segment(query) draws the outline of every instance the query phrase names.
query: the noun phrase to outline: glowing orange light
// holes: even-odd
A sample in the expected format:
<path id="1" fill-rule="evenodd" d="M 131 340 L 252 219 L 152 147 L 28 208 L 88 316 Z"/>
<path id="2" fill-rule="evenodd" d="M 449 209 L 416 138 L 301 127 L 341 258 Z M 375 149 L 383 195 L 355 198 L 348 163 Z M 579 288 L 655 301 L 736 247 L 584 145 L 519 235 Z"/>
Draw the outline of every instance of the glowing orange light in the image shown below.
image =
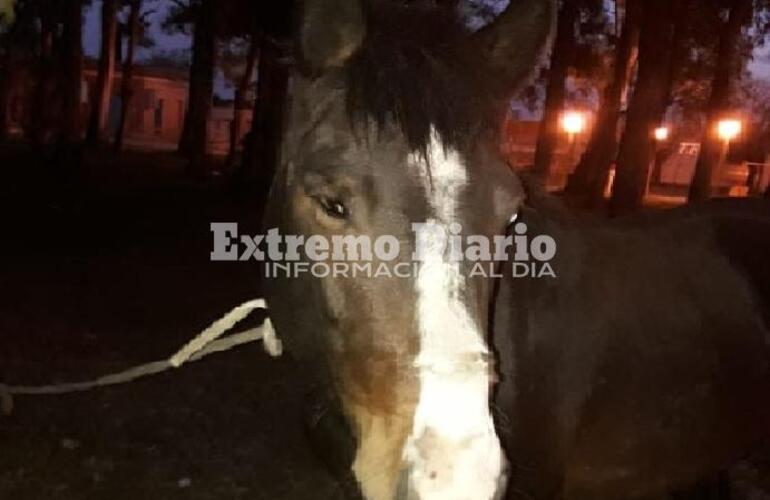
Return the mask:
<path id="1" fill-rule="evenodd" d="M 737 137 L 741 133 L 742 129 L 742 122 L 738 120 L 730 119 L 726 120 L 722 120 L 718 123 L 717 132 L 720 138 L 725 141 L 731 141 Z"/>
<path id="2" fill-rule="evenodd" d="M 562 118 L 562 126 L 565 132 L 571 135 L 576 135 L 581 133 L 585 130 L 587 121 L 585 114 L 577 111 L 570 111 L 565 113 Z"/>
<path id="3" fill-rule="evenodd" d="M 655 129 L 654 134 L 655 139 L 660 142 L 668 140 L 670 136 L 670 130 L 668 127 L 662 126 Z"/>

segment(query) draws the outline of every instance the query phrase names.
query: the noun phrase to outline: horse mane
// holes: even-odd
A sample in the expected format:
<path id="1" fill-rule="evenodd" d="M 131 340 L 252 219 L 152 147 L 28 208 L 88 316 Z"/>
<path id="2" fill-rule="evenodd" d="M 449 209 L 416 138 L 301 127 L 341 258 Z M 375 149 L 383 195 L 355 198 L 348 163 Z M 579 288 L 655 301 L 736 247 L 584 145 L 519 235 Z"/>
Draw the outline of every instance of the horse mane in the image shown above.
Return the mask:
<path id="1" fill-rule="evenodd" d="M 345 66 L 348 113 L 354 125 L 374 123 L 381 130 L 389 121 L 399 127 L 412 150 L 425 152 L 434 129 L 446 147 L 460 148 L 475 141 L 481 133 L 495 130 L 500 121 L 501 100 L 505 94 L 494 84 L 498 81 L 480 56 L 463 49 L 462 39 L 470 33 L 453 9 L 438 7 L 432 2 L 411 2 L 406 4 L 388 0 L 371 2 L 366 37 L 363 44 Z"/>

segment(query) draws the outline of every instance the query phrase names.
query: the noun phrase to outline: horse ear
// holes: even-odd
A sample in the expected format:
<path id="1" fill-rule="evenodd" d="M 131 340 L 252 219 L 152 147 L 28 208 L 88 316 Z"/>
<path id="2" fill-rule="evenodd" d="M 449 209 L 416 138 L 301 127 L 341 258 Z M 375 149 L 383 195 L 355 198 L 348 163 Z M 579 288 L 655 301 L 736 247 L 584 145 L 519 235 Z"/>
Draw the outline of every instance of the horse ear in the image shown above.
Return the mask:
<path id="1" fill-rule="evenodd" d="M 361 45 L 366 33 L 366 22 L 364 8 L 361 0 L 305 0 L 302 5 L 300 20 L 299 40 L 302 57 L 310 66 L 316 69 L 322 69 L 342 66 L 355 52 Z"/>
<path id="2" fill-rule="evenodd" d="M 472 48 L 482 54 L 513 94 L 529 83 L 551 46 L 555 30 L 558 9 L 557 0 L 510 0 L 508 7 L 492 24 L 480 30 L 471 37 Z"/>

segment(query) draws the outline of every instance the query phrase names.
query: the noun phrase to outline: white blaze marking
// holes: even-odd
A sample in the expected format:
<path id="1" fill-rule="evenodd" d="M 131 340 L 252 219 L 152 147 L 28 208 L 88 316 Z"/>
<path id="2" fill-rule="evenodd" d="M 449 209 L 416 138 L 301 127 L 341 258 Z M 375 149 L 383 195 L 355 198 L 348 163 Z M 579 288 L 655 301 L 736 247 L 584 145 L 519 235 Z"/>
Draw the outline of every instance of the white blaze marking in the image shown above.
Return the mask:
<path id="1" fill-rule="evenodd" d="M 421 500 L 488 500 L 494 498 L 504 472 L 505 464 L 488 405 L 490 374 L 485 360 L 489 352 L 479 328 L 463 300 L 464 278 L 461 274 L 459 264 L 448 260 L 440 243 L 429 245 L 416 280 L 418 320 L 421 348 L 416 361 L 421 385 L 412 430 L 404 449 L 404 458 L 410 473 L 409 488 Z M 415 155 L 409 159 L 425 180 L 434 220 L 428 221 L 447 227 L 457 221 L 458 199 L 467 184 L 467 173 L 458 152 L 445 151 L 434 132 L 428 155 L 428 165 L 422 157 Z"/>

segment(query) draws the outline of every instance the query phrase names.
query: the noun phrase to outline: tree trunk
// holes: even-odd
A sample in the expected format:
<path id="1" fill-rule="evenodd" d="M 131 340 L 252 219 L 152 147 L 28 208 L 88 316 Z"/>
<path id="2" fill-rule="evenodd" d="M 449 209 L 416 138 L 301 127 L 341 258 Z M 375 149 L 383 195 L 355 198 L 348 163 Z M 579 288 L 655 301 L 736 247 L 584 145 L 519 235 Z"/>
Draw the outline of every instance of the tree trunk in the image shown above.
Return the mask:
<path id="1" fill-rule="evenodd" d="M 255 101 L 252 129 L 243 160 L 241 180 L 248 184 L 255 184 L 261 195 L 266 193 L 272 181 L 273 175 L 280 160 L 280 150 L 282 138 L 284 113 L 289 81 L 289 70 L 281 60 L 281 48 L 273 40 L 263 36 L 260 51 L 258 74 L 259 75 L 257 97 Z"/>
<path id="2" fill-rule="evenodd" d="M 627 93 L 632 73 L 636 64 L 640 30 L 641 4 L 638 0 L 627 0 L 621 37 L 616 48 L 614 72 L 612 80 L 605 90 L 602 101 L 598 109 L 594 128 L 586 150 L 567 186 L 568 193 L 577 198 L 581 198 L 589 206 L 595 206 L 601 203 L 604 197 L 604 190 L 612 164 L 616 158 L 618 146 L 618 128 L 621 116 L 622 97 Z"/>
<path id="3" fill-rule="evenodd" d="M 117 37 L 117 0 L 103 0 L 101 16 L 101 51 L 97 79 L 91 103 L 91 111 L 86 141 L 91 145 L 95 145 L 107 137 L 107 129 L 115 69 Z"/>
<path id="4" fill-rule="evenodd" d="M 535 155 L 535 174 L 543 183 L 547 183 L 560 134 L 560 118 L 565 106 L 567 75 L 573 58 L 576 41 L 576 23 L 579 12 L 576 0 L 564 0 L 558 16 L 558 26 L 555 44 L 553 49 L 546 90 L 546 96 L 543 119 L 540 126 Z"/>
<path id="5" fill-rule="evenodd" d="M 53 17 L 53 13 L 43 7 L 40 11 L 39 56 L 35 73 L 35 80 L 32 100 L 28 114 L 29 126 L 28 134 L 33 144 L 39 147 L 46 142 L 51 123 L 49 118 L 51 114 L 51 108 L 56 107 L 51 98 L 51 83 L 55 75 L 53 64 L 53 43 L 56 21 Z"/>
<path id="6" fill-rule="evenodd" d="M 720 30 L 716 66 L 711 93 L 707 109 L 707 123 L 701 143 L 702 145 L 689 195 L 689 201 L 696 201 L 708 199 L 711 195 L 712 180 L 713 174 L 721 159 L 724 146 L 715 133 L 718 121 L 729 114 L 731 83 L 732 78 L 737 70 L 735 62 L 738 58 L 738 45 L 742 28 L 751 17 L 752 9 L 752 0 L 732 0 L 728 18 Z"/>
<path id="7" fill-rule="evenodd" d="M 238 143 L 242 132 L 241 125 L 241 115 L 244 111 L 247 101 L 246 97 L 252 82 L 257 58 L 259 51 L 259 41 L 260 37 L 258 33 L 253 33 L 250 38 L 250 41 L 246 67 L 236 91 L 234 103 L 234 119 L 231 125 L 228 161 L 230 167 L 234 166 L 236 160 Z"/>
<path id="8" fill-rule="evenodd" d="M 65 144 L 73 144 L 80 141 L 81 135 L 81 89 L 83 69 L 82 44 L 82 0 L 68 0 L 65 4 L 63 30 L 62 34 L 63 50 L 62 54 L 63 60 L 62 85 L 63 103 L 59 134 L 59 140 Z"/>
<path id="9" fill-rule="evenodd" d="M 12 83 L 12 70 L 11 66 L 12 62 L 11 50 L 7 48 L 0 61 L 0 142 L 5 140 L 9 137 L 10 113 L 10 95 Z"/>
<path id="10" fill-rule="evenodd" d="M 134 95 L 133 80 L 135 51 L 139 32 L 139 17 L 142 4 L 142 0 L 131 0 L 128 27 L 127 54 L 122 68 L 121 83 L 121 110 L 119 122 L 115 138 L 114 147 L 116 151 L 121 151 L 124 146 L 126 126 L 130 109 L 130 105 Z"/>
<path id="11" fill-rule="evenodd" d="M 213 94 L 214 72 L 216 57 L 216 25 L 215 18 L 216 8 L 214 0 L 202 0 L 197 13 L 194 31 L 193 44 L 193 54 L 189 82 L 189 94 L 188 105 L 179 146 L 179 152 L 190 159 L 192 164 L 199 164 L 206 155 L 207 145 L 207 128 Z"/>
<path id="12" fill-rule="evenodd" d="M 678 2 L 670 0 L 645 0 L 642 12 L 642 25 L 639 46 L 639 67 L 636 85 L 630 101 L 625 130 L 621 141 L 611 202 L 611 211 L 615 214 L 629 213 L 636 210 L 642 206 L 647 189 L 650 166 L 655 155 L 654 140 L 654 129 L 660 125 L 669 99 L 671 88 L 671 69 L 675 28 L 675 14 Z"/>

